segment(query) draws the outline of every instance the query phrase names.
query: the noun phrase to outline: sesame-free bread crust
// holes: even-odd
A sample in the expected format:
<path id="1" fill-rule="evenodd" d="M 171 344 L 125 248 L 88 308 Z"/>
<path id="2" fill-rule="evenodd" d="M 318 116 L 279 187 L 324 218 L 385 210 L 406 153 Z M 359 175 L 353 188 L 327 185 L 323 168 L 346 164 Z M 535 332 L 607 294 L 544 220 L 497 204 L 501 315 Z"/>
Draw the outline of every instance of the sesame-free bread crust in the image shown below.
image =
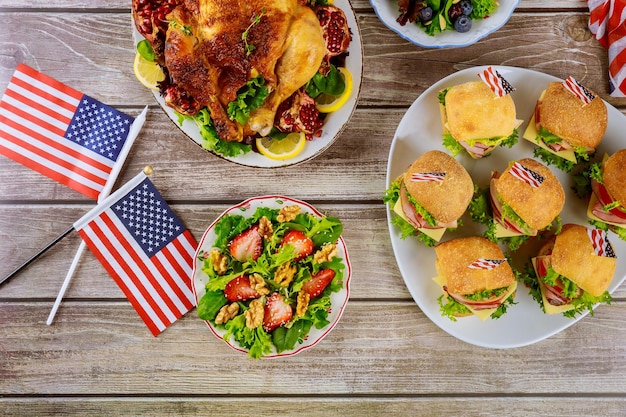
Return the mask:
<path id="1" fill-rule="evenodd" d="M 587 233 L 587 228 L 583 226 L 574 224 L 564 224 L 560 233 L 556 237 L 551 257 L 551 265 L 555 272 L 571 280 L 582 289 L 594 296 L 600 296 L 608 287 L 613 277 L 617 262 L 616 258 L 596 255 L 591 241 Z"/>
<path id="2" fill-rule="evenodd" d="M 433 150 L 425 153 L 418 157 L 405 173 L 404 182 L 408 192 L 413 198 L 441 223 L 447 223 L 455 221 L 465 212 L 472 198 L 474 187 L 473 182 L 469 174 L 463 166 L 451 156 L 441 151 Z M 442 182 L 411 182 L 411 175 L 415 173 L 426 173 L 429 172 L 444 172 L 445 176 Z"/>
<path id="3" fill-rule="evenodd" d="M 586 105 L 577 97 L 566 89 L 561 82 L 552 82 L 547 86 L 544 96 L 537 104 L 539 119 L 536 123 L 538 131 L 542 126 L 547 130 L 572 145 L 595 149 L 601 141 L 606 131 L 608 120 L 608 112 L 605 104 L 599 96 Z"/>
<path id="4" fill-rule="evenodd" d="M 559 215 L 565 204 L 565 195 L 564 190 L 559 180 L 548 167 L 531 158 L 525 158 L 517 161 L 523 166 L 541 175 L 544 179 L 539 187 L 534 187 L 512 175 L 511 170 L 512 162 L 495 182 L 496 191 L 503 201 L 511 207 L 530 227 L 540 230 L 548 226 Z"/>
<path id="5" fill-rule="evenodd" d="M 517 125 L 515 104 L 509 94 L 499 98 L 483 81 L 477 81 L 457 85 L 450 88 L 445 97 L 445 107 L 448 130 L 457 141 L 465 141 L 479 139 L 487 139 L 501 137 L 509 137 Z"/>
<path id="6" fill-rule="evenodd" d="M 470 264 L 479 259 L 501 260 L 506 258 L 497 244 L 483 237 L 475 236 L 454 239 L 436 245 L 434 249 L 436 253 L 436 269 L 438 274 L 446 279 L 448 292 L 454 294 L 471 294 L 478 291 L 506 287 L 512 284 L 516 278 L 507 260 L 490 270 L 469 268 Z"/>
<path id="7" fill-rule="evenodd" d="M 602 178 L 605 186 L 613 199 L 619 202 L 624 207 L 626 207 L 626 149 L 623 149 L 616 152 L 605 161 L 603 167 L 603 176 Z"/>

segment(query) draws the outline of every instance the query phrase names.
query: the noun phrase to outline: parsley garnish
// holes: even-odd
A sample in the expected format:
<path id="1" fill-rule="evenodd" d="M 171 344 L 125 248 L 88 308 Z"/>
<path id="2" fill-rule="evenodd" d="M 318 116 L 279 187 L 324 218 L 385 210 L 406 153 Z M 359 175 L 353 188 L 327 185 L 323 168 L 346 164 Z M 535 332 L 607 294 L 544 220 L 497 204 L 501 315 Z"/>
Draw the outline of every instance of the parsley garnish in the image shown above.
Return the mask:
<path id="1" fill-rule="evenodd" d="M 247 40 L 249 33 L 250 29 L 256 24 L 260 22 L 261 17 L 265 14 L 265 8 L 262 8 L 260 14 L 253 17 L 253 21 L 252 22 L 246 29 L 242 34 L 241 38 L 243 41 L 246 54 L 246 56 L 249 56 L 253 51 L 256 47 L 253 45 L 248 43 Z"/>

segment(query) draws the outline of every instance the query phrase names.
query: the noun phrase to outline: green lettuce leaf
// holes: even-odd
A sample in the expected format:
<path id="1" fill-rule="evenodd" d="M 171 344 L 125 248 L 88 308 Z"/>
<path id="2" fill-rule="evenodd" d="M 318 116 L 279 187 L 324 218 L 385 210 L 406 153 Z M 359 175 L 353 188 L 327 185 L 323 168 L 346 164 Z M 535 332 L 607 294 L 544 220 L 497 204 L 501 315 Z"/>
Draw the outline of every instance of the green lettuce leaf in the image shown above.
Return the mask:
<path id="1" fill-rule="evenodd" d="M 244 125 L 246 124 L 252 111 L 262 106 L 269 94 L 268 88 L 264 85 L 266 80 L 261 76 L 251 79 L 238 91 L 237 98 L 228 104 L 227 113 L 231 120 L 236 120 L 239 124 Z"/>

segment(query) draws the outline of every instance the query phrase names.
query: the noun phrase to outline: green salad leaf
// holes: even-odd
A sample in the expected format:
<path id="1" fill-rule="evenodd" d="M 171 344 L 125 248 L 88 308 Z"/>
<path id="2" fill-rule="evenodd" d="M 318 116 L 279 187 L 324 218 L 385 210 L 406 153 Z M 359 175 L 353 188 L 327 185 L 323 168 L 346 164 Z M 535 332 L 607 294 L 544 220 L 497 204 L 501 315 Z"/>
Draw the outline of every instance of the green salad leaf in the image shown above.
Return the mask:
<path id="1" fill-rule="evenodd" d="M 178 124 L 182 126 L 184 120 L 191 120 L 198 126 L 202 140 L 201 144 L 203 148 L 223 156 L 233 157 L 245 154 L 251 151 L 252 146 L 241 142 L 232 142 L 221 140 L 218 135 L 213 124 L 208 108 L 202 108 L 195 116 L 184 115 L 177 112 L 178 120 Z"/>
<path id="2" fill-rule="evenodd" d="M 238 91 L 237 98 L 228 104 L 227 111 L 230 120 L 236 120 L 240 125 L 245 125 L 250 117 L 250 113 L 256 109 L 262 106 L 269 94 L 269 90 L 265 85 L 264 77 L 260 76 L 251 79 Z"/>

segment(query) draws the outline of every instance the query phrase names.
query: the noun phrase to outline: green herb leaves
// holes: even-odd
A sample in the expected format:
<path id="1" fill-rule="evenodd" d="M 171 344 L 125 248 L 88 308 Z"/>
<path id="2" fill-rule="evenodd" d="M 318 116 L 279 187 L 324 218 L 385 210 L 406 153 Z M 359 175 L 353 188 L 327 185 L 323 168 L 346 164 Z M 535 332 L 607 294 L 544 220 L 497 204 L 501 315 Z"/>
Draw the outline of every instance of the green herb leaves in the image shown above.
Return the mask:
<path id="1" fill-rule="evenodd" d="M 262 8 L 260 15 L 255 15 L 252 22 L 241 35 L 241 39 L 242 39 L 244 43 L 244 47 L 247 57 L 257 48 L 253 45 L 248 43 L 248 38 L 250 30 L 252 27 L 260 22 L 261 18 L 265 13 L 265 8 Z"/>

